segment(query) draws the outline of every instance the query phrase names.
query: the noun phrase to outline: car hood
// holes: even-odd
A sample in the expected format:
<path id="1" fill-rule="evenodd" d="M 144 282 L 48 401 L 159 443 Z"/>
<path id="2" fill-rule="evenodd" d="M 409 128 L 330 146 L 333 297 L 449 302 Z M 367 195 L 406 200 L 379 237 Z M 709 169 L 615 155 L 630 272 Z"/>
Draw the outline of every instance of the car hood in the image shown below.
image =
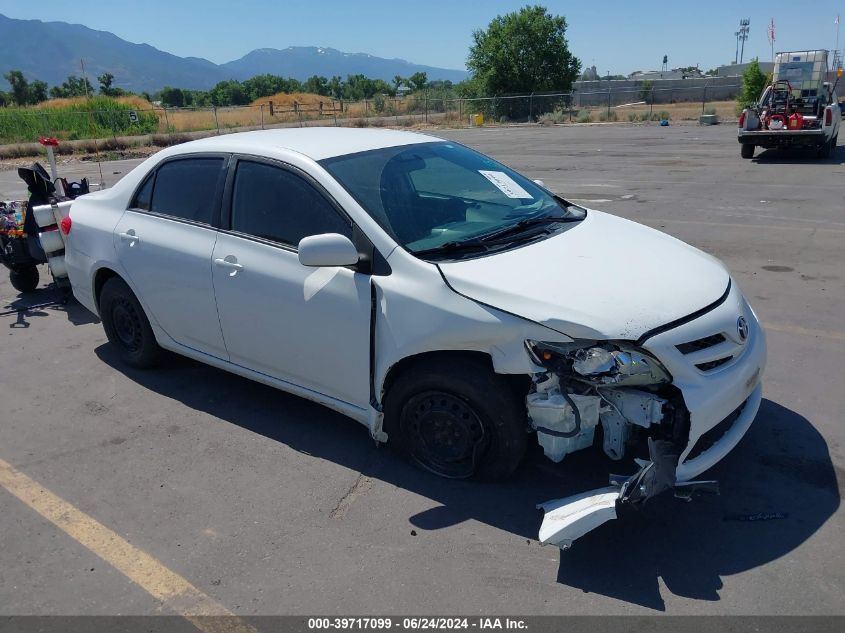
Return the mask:
<path id="1" fill-rule="evenodd" d="M 689 315 L 715 302 L 724 294 L 730 280 L 728 271 L 717 259 L 666 234 L 634 222 L 591 210 L 583 221 L 566 227 L 556 235 L 532 244 L 472 260 L 438 263 L 444 277 L 453 290 L 474 300 L 545 325 L 574 338 L 591 338 L 635 340 L 650 330 Z"/>

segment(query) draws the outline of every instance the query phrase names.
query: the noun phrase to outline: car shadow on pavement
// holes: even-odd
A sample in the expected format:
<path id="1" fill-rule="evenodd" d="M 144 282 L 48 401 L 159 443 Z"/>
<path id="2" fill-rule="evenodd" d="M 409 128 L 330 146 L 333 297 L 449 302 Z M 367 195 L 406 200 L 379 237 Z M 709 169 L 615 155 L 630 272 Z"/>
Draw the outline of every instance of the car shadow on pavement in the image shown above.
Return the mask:
<path id="1" fill-rule="evenodd" d="M 837 165 L 845 164 L 845 145 L 840 145 L 833 149 L 830 156 L 824 159 L 817 156 L 815 150 L 783 149 L 769 149 L 763 151 L 752 159 L 752 162 L 763 164 L 769 163 L 788 164 L 811 164 L 816 163 L 820 164 Z"/>
<path id="2" fill-rule="evenodd" d="M 639 510 L 625 508 L 616 519 L 576 541 L 570 550 L 561 552 L 557 583 L 661 611 L 665 610 L 659 580 L 676 596 L 717 602 L 723 577 L 752 569 L 786 555 L 812 536 L 838 509 L 844 473 L 835 471 L 826 442 L 807 419 L 776 403 L 766 399 L 747 436 L 731 454 L 704 476 L 721 481 L 721 496 L 701 497 L 686 503 L 667 494 L 652 500 Z M 524 464 L 511 481 L 499 484 L 444 480 L 408 464 L 386 448 L 377 448 L 362 426 L 317 404 L 184 358 L 169 355 L 164 367 L 156 371 L 133 370 L 122 364 L 107 344 L 95 349 L 99 358 L 143 387 L 319 459 L 328 460 L 372 478 L 432 499 L 440 505 L 407 518 L 416 530 L 439 530 L 473 519 L 528 540 L 535 546 L 541 515 L 535 504 L 607 485 L 608 472 L 627 474 L 636 470 L 629 462 L 611 462 L 598 451 L 571 454 L 560 465 L 549 462 L 534 442 Z"/>

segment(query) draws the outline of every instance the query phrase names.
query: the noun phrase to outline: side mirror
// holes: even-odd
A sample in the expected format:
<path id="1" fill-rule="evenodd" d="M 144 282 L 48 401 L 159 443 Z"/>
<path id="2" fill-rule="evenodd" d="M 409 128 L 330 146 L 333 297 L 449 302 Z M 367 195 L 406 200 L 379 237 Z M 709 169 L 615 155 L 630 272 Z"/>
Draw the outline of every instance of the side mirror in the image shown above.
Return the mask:
<path id="1" fill-rule="evenodd" d="M 333 233 L 304 237 L 298 244 L 298 258 L 302 265 L 312 267 L 330 267 L 354 265 L 359 262 L 359 254 L 350 239 L 342 235 Z"/>
<path id="2" fill-rule="evenodd" d="M 545 189 L 545 185 L 543 181 L 539 179 L 534 179 L 533 182 L 541 187 L 544 187 Z"/>

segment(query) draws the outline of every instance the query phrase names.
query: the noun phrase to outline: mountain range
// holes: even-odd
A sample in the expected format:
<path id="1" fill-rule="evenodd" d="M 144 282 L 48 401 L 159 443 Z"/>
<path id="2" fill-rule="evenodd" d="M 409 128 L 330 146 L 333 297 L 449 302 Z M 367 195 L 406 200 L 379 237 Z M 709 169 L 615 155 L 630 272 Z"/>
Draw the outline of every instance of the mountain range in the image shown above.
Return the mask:
<path id="1" fill-rule="evenodd" d="M 21 70 L 28 80 L 40 79 L 52 86 L 60 84 L 70 75 L 81 76 L 80 60 L 84 60 L 86 74 L 96 86 L 96 77 L 106 71 L 114 75 L 114 86 L 136 92 L 155 91 L 165 86 L 199 89 L 208 89 L 218 82 L 227 79 L 244 80 L 256 75 L 266 73 L 304 80 L 313 75 L 342 76 L 359 73 L 371 78 L 389 81 L 396 75 L 407 77 L 417 72 L 426 72 L 429 80 L 441 79 L 456 82 L 468 77 L 466 71 L 439 68 L 412 63 L 401 59 L 386 59 L 362 53 L 346 53 L 332 48 L 314 47 L 263 48 L 254 50 L 238 59 L 219 65 L 199 57 L 180 57 L 144 44 L 131 43 L 111 33 L 69 23 L 13 19 L 0 14 L 0 89 L 8 90 L 9 86 L 1 76 L 10 70 Z"/>

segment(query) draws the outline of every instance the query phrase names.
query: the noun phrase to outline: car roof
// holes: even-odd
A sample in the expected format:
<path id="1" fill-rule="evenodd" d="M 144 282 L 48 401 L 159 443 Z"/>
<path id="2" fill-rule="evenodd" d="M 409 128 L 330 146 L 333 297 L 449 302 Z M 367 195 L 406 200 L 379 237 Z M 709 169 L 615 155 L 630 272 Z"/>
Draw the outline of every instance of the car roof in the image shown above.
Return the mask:
<path id="1" fill-rule="evenodd" d="M 241 151 L 259 154 L 274 153 L 280 150 L 290 150 L 301 154 L 314 160 L 318 160 L 382 148 L 421 143 L 442 141 L 443 140 L 429 135 L 397 130 L 346 128 L 330 127 L 314 127 L 262 130 L 220 135 L 189 142 L 174 147 L 174 154 L 196 152 L 237 152 Z"/>

